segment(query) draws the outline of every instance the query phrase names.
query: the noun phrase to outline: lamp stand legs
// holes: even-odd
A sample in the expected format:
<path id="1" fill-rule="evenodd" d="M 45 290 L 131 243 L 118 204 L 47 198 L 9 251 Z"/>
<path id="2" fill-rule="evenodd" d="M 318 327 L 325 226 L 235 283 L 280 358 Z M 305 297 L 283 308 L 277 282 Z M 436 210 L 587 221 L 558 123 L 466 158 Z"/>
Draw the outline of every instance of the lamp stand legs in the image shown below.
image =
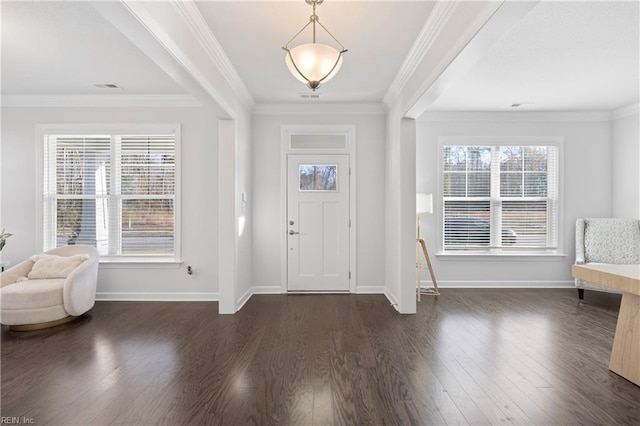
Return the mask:
<path id="1" fill-rule="evenodd" d="M 418 243 L 416 246 L 416 271 L 417 293 L 417 301 L 420 302 L 421 300 L 421 272 L 420 251 L 420 246 Z"/>
<path id="2" fill-rule="evenodd" d="M 427 264 L 433 284 L 434 288 L 432 289 L 425 289 L 425 294 L 439 295 L 439 291 L 436 278 L 433 269 L 428 252 L 425 241 L 421 238 L 417 238 L 416 241 L 417 245 L 416 252 L 417 283 L 418 297 L 418 301 L 422 300 L 421 299 L 421 293 L 422 293 L 420 277 L 421 262 L 420 261 L 420 251 L 423 254 Z"/>

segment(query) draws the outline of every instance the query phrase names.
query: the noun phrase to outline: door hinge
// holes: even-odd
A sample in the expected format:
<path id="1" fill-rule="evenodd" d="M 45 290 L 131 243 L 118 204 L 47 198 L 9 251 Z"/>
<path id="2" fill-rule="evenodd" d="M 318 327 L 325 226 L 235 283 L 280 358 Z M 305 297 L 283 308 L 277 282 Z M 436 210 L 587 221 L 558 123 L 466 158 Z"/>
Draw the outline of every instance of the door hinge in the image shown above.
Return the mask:
<path id="1" fill-rule="evenodd" d="M 351 219 L 349 219 L 349 229 L 351 226 Z"/>
<path id="2" fill-rule="evenodd" d="M 349 272 L 349 279 L 351 279 L 351 272 Z"/>

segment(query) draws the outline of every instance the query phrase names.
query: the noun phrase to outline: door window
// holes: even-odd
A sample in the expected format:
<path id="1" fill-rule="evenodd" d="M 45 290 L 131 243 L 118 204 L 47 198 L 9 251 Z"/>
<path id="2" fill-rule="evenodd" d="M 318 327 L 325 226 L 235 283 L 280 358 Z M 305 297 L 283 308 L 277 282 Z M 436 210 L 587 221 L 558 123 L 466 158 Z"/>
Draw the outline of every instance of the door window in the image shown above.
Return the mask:
<path id="1" fill-rule="evenodd" d="M 337 165 L 299 165 L 299 191 L 314 191 L 333 192 L 337 191 Z"/>

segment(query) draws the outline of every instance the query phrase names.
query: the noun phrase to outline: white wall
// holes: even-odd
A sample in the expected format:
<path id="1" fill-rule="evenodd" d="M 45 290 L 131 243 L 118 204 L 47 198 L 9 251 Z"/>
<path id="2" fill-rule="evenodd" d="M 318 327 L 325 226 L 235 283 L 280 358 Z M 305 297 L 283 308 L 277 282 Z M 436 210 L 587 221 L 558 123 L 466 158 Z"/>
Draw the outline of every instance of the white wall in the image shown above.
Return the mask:
<path id="1" fill-rule="evenodd" d="M 616 118 L 615 112 L 612 128 L 613 158 L 613 180 L 612 184 L 613 204 L 613 217 L 619 217 L 640 218 L 640 123 L 638 111 L 638 104 L 631 106 L 627 113 L 623 112 L 622 117 Z"/>
<path id="2" fill-rule="evenodd" d="M 99 273 L 98 296 L 104 298 L 213 299 L 218 297 L 217 267 L 218 263 L 217 236 L 218 211 L 217 172 L 218 157 L 217 120 L 213 111 L 205 108 L 166 108 L 2 108 L 1 210 L 2 226 L 14 234 L 3 251 L 3 258 L 17 262 L 41 250 L 36 244 L 36 172 L 35 168 L 36 152 L 35 129 L 37 123 L 92 123 L 96 124 L 159 123 L 180 123 L 182 135 L 182 256 L 185 264 L 173 268 L 141 267 L 125 268 L 101 265 Z M 186 265 L 191 265 L 194 271 L 194 278 L 187 278 Z"/>
<path id="3" fill-rule="evenodd" d="M 417 192 L 438 194 L 438 136 L 560 136 L 564 138 L 564 150 L 561 166 L 564 173 L 563 186 L 563 211 L 560 219 L 563 251 L 566 257 L 545 259 L 529 258 L 508 259 L 500 258 L 451 259 L 432 256 L 436 276 L 441 286 L 541 286 L 572 285 L 571 267 L 575 259 L 575 220 L 582 217 L 609 217 L 612 212 L 612 200 L 611 193 L 612 175 L 611 124 L 607 114 L 508 114 L 441 113 L 437 114 L 425 114 L 418 123 L 416 156 L 417 168 Z M 432 253 L 442 250 L 436 211 L 435 215 L 424 215 L 422 224 L 423 234 Z M 441 214 L 442 204 L 434 196 L 434 209 Z"/>
<path id="4" fill-rule="evenodd" d="M 385 234 L 384 210 L 385 167 L 384 152 L 385 130 L 384 115 L 334 114 L 308 115 L 281 114 L 277 115 L 256 114 L 252 120 L 252 156 L 253 170 L 252 193 L 249 197 L 252 203 L 253 215 L 252 227 L 253 243 L 253 280 L 256 292 L 267 291 L 279 292 L 282 280 L 281 273 L 281 187 L 281 125 L 356 125 L 356 135 L 357 233 L 357 284 L 359 289 L 375 287 L 381 291 L 384 286 L 385 260 Z"/>

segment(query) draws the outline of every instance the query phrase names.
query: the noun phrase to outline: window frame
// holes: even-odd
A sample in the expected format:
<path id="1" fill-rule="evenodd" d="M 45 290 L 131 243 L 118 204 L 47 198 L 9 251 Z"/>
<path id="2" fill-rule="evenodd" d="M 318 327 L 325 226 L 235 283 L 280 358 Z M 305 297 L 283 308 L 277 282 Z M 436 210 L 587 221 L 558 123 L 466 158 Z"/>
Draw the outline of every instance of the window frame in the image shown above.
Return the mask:
<path id="1" fill-rule="evenodd" d="M 112 265 L 125 264 L 132 266 L 150 264 L 154 267 L 165 265 L 170 267 L 182 264 L 181 251 L 181 125 L 165 123 L 155 124 L 54 124 L 36 124 L 36 246 L 46 250 L 53 247 L 45 247 L 46 239 L 44 233 L 44 209 L 45 137 L 58 134 L 73 135 L 104 134 L 113 136 L 175 133 L 175 166 L 174 211 L 174 253 L 169 255 L 101 255 L 99 263 Z M 115 231 L 109 229 L 110 235 Z M 109 146 L 113 151 L 113 143 Z"/>
<path id="2" fill-rule="evenodd" d="M 439 200 L 436 207 L 438 246 L 437 257 L 442 259 L 463 257 L 486 258 L 484 259 L 511 257 L 550 258 L 565 258 L 564 249 L 563 226 L 563 180 L 564 167 L 563 163 L 564 153 L 564 138 L 560 136 L 501 136 L 495 137 L 479 136 L 441 136 L 438 139 L 437 180 L 438 187 L 436 192 Z M 557 238 L 557 247 L 553 250 L 526 250 L 491 248 L 487 250 L 445 250 L 444 236 L 444 147 L 453 145 L 466 146 L 554 146 L 557 150 L 557 170 L 555 170 L 557 183 L 555 207 L 557 218 L 556 226 Z M 490 203 L 494 202 L 493 184 L 494 174 L 499 177 L 499 168 L 491 167 L 492 193 L 489 198 Z M 495 228 L 496 224 L 492 223 L 491 233 L 493 238 L 500 234 Z"/>

